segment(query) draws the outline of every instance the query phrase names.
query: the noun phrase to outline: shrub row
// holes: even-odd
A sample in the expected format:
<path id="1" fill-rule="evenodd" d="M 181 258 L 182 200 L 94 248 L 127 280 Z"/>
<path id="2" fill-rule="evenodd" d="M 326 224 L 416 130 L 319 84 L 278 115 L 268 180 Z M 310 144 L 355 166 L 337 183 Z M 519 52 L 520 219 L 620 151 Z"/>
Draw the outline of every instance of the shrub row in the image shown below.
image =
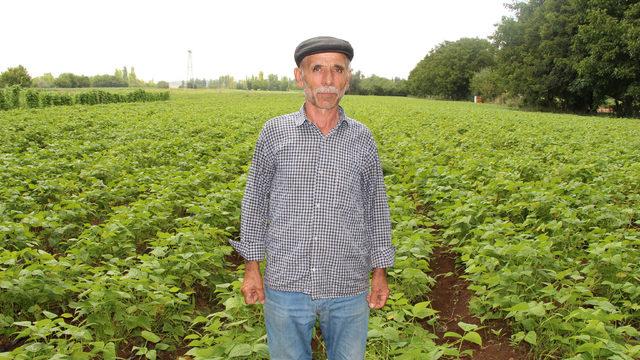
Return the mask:
<path id="1" fill-rule="evenodd" d="M 13 85 L 4 89 L 0 89 L 0 110 L 6 110 L 15 108 L 19 107 L 20 103 L 20 95 L 21 87 L 18 85 Z"/>
<path id="2" fill-rule="evenodd" d="M 113 93 L 101 90 L 93 90 L 71 94 L 67 93 L 45 92 L 33 89 L 29 89 L 25 91 L 25 101 L 24 106 L 28 108 L 35 108 L 78 104 L 85 105 L 92 105 L 112 103 L 139 102 L 160 101 L 169 99 L 169 91 L 157 92 L 150 92 L 140 89 L 135 90 L 127 93 Z M 17 108 L 21 106 L 20 97 L 21 90 L 20 86 L 13 86 L 4 89 L 0 89 L 0 110 L 5 110 Z"/>

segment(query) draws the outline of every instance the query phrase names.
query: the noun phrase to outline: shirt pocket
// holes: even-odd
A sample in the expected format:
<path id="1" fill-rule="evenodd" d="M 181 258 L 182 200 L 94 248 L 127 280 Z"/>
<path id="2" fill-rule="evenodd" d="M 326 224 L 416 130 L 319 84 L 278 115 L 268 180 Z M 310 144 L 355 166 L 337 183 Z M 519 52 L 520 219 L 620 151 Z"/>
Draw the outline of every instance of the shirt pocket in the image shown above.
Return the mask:
<path id="1" fill-rule="evenodd" d="M 333 171 L 332 203 L 334 208 L 339 211 L 342 215 L 354 212 L 361 215 L 364 211 L 363 194 L 363 187 L 361 181 L 361 168 L 359 163 L 353 159 L 349 159 L 335 164 Z"/>

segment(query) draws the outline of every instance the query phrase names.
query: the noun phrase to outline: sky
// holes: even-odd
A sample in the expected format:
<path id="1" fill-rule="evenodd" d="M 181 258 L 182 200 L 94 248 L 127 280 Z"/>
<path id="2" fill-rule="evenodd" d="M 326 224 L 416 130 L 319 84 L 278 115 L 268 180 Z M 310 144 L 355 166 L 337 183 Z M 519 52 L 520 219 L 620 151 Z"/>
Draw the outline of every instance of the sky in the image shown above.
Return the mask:
<path id="1" fill-rule="evenodd" d="M 509 0 L 452 0 L 430 1 L 426 0 L 348 1 L 278 1 L 240 0 L 228 1 L 98 0 L 70 1 L 4 0 L 0 5 L 2 16 L 0 23 L 0 71 L 19 65 L 25 66 L 33 78 L 49 72 L 55 76 L 67 72 L 85 75 L 113 74 L 115 68 L 134 67 L 137 77 L 146 81 L 179 81 L 187 77 L 188 50 L 192 51 L 193 74 L 195 78 L 213 79 L 228 74 L 240 79 L 260 72 L 292 77 L 294 65 L 293 54 L 295 47 L 306 38 L 322 35 L 338 37 L 349 41 L 354 49 L 353 69 L 362 71 L 366 75 L 407 78 L 411 70 L 434 47 L 445 40 L 454 41 L 463 37 L 485 38 L 491 35 L 503 16 L 511 16 L 510 11 L 503 4 Z"/>

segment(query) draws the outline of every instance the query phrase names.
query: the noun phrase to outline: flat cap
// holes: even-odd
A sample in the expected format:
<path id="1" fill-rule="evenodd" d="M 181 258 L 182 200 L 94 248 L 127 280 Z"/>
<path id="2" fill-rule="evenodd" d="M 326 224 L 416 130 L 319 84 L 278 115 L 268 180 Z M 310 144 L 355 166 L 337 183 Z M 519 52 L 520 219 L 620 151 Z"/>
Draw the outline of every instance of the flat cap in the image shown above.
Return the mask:
<path id="1" fill-rule="evenodd" d="M 294 54 L 294 58 L 297 66 L 299 66 L 302 61 L 306 56 L 319 53 L 330 52 L 334 52 L 343 53 L 350 61 L 353 59 L 354 51 L 350 43 L 344 40 L 327 36 L 319 36 L 302 41 L 296 48 Z"/>

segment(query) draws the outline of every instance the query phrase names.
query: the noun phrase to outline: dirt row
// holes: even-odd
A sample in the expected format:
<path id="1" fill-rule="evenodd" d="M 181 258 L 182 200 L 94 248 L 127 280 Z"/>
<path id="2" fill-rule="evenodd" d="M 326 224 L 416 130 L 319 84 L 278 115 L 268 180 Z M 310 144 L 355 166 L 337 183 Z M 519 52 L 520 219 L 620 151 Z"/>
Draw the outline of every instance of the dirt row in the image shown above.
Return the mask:
<path id="1" fill-rule="evenodd" d="M 533 358 L 524 344 L 513 348 L 509 341 L 511 334 L 507 323 L 503 321 L 486 321 L 482 325 L 479 319 L 472 315 L 469 310 L 469 304 L 472 294 L 468 287 L 468 282 L 462 278 L 463 272 L 456 264 L 457 255 L 447 247 L 443 246 L 434 249 L 430 264 L 431 271 L 429 275 L 436 280 L 436 284 L 431 290 L 428 297 L 434 310 L 438 311 L 439 321 L 435 331 L 439 338 L 438 343 L 442 344 L 455 340 L 442 336 L 448 331 L 462 333 L 457 323 L 461 321 L 466 323 L 475 324 L 483 327 L 477 331 L 482 339 L 482 347 L 468 342 L 463 343 L 462 350 L 469 349 L 473 350 L 473 357 L 464 357 L 464 359 L 497 360 L 528 360 Z"/>

